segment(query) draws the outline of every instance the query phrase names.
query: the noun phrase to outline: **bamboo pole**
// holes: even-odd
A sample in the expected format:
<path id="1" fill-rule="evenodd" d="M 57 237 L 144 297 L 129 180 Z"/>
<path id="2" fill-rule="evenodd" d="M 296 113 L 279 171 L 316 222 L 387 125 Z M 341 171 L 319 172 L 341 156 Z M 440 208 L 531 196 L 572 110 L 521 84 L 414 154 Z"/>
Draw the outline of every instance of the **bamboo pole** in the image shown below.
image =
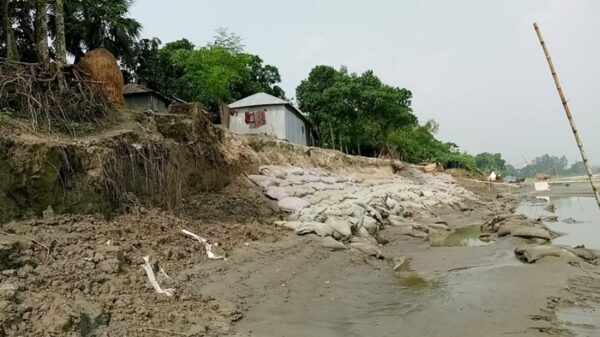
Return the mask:
<path id="1" fill-rule="evenodd" d="M 549 52 L 547 48 L 538 24 L 534 23 L 533 25 L 545 55 L 552 75 L 565 112 L 573 133 L 581 155 L 591 186 L 599 208 L 600 208 L 600 195 L 598 190 L 594 183 L 593 174 L 577 129 L 566 98 L 565 97 Z"/>

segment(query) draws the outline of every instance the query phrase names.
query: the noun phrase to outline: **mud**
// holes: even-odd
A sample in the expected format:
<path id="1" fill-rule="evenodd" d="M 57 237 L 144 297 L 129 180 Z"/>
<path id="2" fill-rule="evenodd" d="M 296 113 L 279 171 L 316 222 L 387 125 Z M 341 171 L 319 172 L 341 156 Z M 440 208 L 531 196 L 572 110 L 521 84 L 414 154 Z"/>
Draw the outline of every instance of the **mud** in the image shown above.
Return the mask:
<path id="1" fill-rule="evenodd" d="M 189 180 L 202 187 L 183 192 L 179 212 L 170 212 L 142 203 L 129 203 L 119 213 L 84 215 L 61 214 L 64 210 L 43 214 L 47 205 L 24 219 L 3 224 L 0 235 L 0 336 L 438 336 L 595 336 L 598 328 L 595 314 L 600 303 L 600 268 L 580 258 L 545 257 L 532 264 L 521 263 L 514 255 L 514 249 L 532 240 L 513 234 L 513 228 L 526 227 L 548 230 L 542 222 L 524 217 L 510 217 L 522 199 L 518 190 L 502 191 L 436 173 L 426 175 L 398 162 L 347 156 L 335 151 L 301 147 L 268 138 L 226 135 L 218 150 L 219 158 L 244 169 L 248 177 L 261 174 L 261 165 L 300 166 L 324 181 L 284 181 L 293 176 L 274 174 L 281 192 L 292 193 L 308 203 L 299 213 L 284 213 L 266 193 L 270 184 L 263 178 L 258 186 L 242 175 L 228 175 L 224 182 L 213 165 Z M 324 238 L 314 234 L 300 235 L 274 224 L 291 221 L 304 223 L 318 220 L 336 230 Z M 209 260 L 202 244 L 181 233 L 182 228 L 204 237 L 225 260 Z M 147 255 L 161 289 L 173 289 L 173 297 L 155 292 L 142 265 Z M 189 132 L 178 133 L 188 123 L 177 118 L 164 133 L 188 141 Z M 361 222 L 364 232 L 353 223 L 349 232 L 343 224 L 356 211 L 368 215 Z M 503 237 L 493 229 L 512 226 Z M 326 204 L 331 213 L 312 212 Z M 405 194 L 401 198 L 387 197 L 400 190 Z M 352 208 L 351 215 L 340 211 Z"/>

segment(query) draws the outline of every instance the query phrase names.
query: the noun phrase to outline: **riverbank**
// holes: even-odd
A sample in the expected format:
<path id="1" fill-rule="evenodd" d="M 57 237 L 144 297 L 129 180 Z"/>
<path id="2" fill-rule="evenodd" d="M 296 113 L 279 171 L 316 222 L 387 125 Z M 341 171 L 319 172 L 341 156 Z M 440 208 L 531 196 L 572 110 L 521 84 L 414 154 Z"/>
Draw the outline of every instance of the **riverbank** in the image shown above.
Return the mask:
<path id="1" fill-rule="evenodd" d="M 548 257 L 533 264 L 523 264 L 514 255 L 514 248 L 527 241 L 517 237 L 482 236 L 482 226 L 499 216 L 515 212 L 526 191 L 501 189 L 440 173 L 424 173 L 396 161 L 347 156 L 336 151 L 296 146 L 269 138 L 223 135 L 217 148 L 204 144 L 232 167 L 246 166 L 245 174 L 227 173 L 227 187 L 207 190 L 185 190 L 178 213 L 167 212 L 138 201 L 129 203 L 122 213 L 85 215 L 59 214 L 47 209 L 41 216 L 5 223 L 0 234 L 0 315 L 4 336 L 23 336 L 43 334 L 93 336 L 366 336 L 571 336 L 583 304 L 593 309 L 600 295 L 598 267 L 582 261 Z M 210 175 L 214 183 L 220 175 L 216 166 L 196 176 Z M 187 234 L 187 230 L 208 240 L 200 243 Z M 148 269 L 152 271 L 160 288 L 153 287 Z M 597 329 L 593 324 L 584 323 L 584 331 Z M 543 223 L 526 220 L 527 224 L 544 227 Z M 150 265 L 143 268 L 146 255 Z"/>

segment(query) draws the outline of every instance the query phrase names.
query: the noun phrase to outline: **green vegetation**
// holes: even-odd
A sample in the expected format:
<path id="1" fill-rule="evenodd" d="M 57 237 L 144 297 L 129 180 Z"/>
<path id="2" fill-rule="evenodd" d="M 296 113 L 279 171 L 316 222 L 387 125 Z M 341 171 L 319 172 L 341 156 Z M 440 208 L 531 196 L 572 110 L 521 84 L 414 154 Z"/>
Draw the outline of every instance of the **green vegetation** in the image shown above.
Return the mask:
<path id="1" fill-rule="evenodd" d="M 48 37 L 36 33 L 36 23 L 34 19 L 37 15 L 42 23 L 47 21 L 48 34 L 54 41 L 57 37 L 57 19 L 64 18 L 64 25 L 58 25 L 60 35 L 60 28 L 64 27 L 64 41 L 67 52 L 74 56 L 76 61 L 83 56 L 86 51 L 100 47 L 106 48 L 118 58 L 123 59 L 129 57 L 141 30 L 141 25 L 137 20 L 127 17 L 128 10 L 134 1 L 128 0 L 65 0 L 58 2 L 51 0 L 0 0 L 3 9 L 2 22 L 4 28 L 0 32 L 0 55 L 6 55 L 13 59 L 19 59 L 26 62 L 35 62 L 39 60 L 36 50 L 36 42 L 43 42 L 47 45 Z M 57 54 L 56 46 L 49 51 L 50 56 L 56 58 Z M 64 7 L 63 11 L 57 9 L 56 3 Z M 8 34 L 4 33 L 6 27 L 10 27 Z M 36 5 L 43 10 L 40 12 L 36 10 Z"/>
<path id="2" fill-rule="evenodd" d="M 283 98 L 285 97 L 283 90 L 277 85 L 281 80 L 278 69 L 270 65 L 263 65 L 263 60 L 258 56 L 244 52 L 240 37 L 223 29 L 217 31 L 214 41 L 202 47 L 197 47 L 185 39 L 167 43 L 162 47 L 159 39 L 143 39 L 136 44 L 132 57 L 126 60 L 125 64 L 131 79 L 150 88 L 187 100 L 201 102 L 211 110 L 216 111 L 219 103 L 228 103 L 259 92 L 265 92 Z"/>
<path id="3" fill-rule="evenodd" d="M 416 163 L 429 160 L 439 162 L 448 167 L 457 167 L 475 170 L 475 162 L 472 156 L 460 152 L 455 144 L 439 141 L 434 137 L 438 127 L 436 121 L 430 121 L 420 126 L 417 118 L 413 113 L 411 106 L 412 93 L 407 89 L 395 87 L 385 84 L 370 70 L 360 75 L 349 73 L 345 66 L 337 70 L 332 67 L 320 65 L 313 68 L 307 79 L 301 82 L 297 89 L 297 98 L 301 110 L 309 112 L 309 117 L 315 126 L 322 146 L 339 149 L 348 153 L 373 156 L 388 155 L 394 156 L 406 161 Z"/>
<path id="4" fill-rule="evenodd" d="M 569 166 L 568 160 L 565 156 L 559 157 L 546 154 L 535 158 L 525 166 L 519 169 L 515 169 L 510 173 L 521 177 L 529 177 L 534 176 L 539 173 L 543 173 L 551 175 L 566 176 L 574 176 L 586 174 L 585 168 L 582 161 L 578 161 Z M 594 166 L 591 170 L 595 173 L 600 173 L 600 166 Z"/>

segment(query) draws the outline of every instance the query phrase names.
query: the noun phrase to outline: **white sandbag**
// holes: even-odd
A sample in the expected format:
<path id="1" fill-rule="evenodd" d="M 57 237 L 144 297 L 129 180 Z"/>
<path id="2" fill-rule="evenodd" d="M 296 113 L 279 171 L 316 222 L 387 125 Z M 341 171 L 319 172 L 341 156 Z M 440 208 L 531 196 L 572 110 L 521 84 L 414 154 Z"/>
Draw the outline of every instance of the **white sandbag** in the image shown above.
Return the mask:
<path id="1" fill-rule="evenodd" d="M 512 229 L 511 235 L 515 237 L 528 238 L 540 238 L 546 240 L 551 240 L 552 238 L 550 234 L 547 230 L 541 228 L 531 227 L 517 227 Z"/>
<path id="2" fill-rule="evenodd" d="M 552 245 L 522 245 L 514 249 L 515 256 L 521 260 L 529 263 L 533 263 L 545 257 L 550 256 L 555 257 L 566 258 L 572 260 L 576 260 L 578 256 L 573 253 L 558 246 Z"/>
<path id="3" fill-rule="evenodd" d="M 324 237 L 321 241 L 321 245 L 324 247 L 333 251 L 343 250 L 347 250 L 349 248 L 343 243 L 338 241 L 333 238 L 328 236 L 329 237 Z"/>
<path id="4" fill-rule="evenodd" d="M 303 199 L 295 197 L 286 197 L 278 201 L 278 205 L 280 209 L 286 212 L 296 212 L 301 210 L 310 206 L 309 202 Z"/>
<path id="5" fill-rule="evenodd" d="M 374 235 L 378 232 L 379 226 L 378 222 L 373 218 L 369 216 L 365 215 L 362 220 L 362 226 L 366 229 L 369 234 Z"/>
<path id="6" fill-rule="evenodd" d="M 287 229 L 295 230 L 303 224 L 303 222 L 301 221 L 276 221 L 275 224 L 276 225 L 280 227 L 289 228 Z"/>
<path id="7" fill-rule="evenodd" d="M 265 188 L 267 188 L 270 186 L 275 186 L 279 185 L 279 181 L 277 179 L 262 175 L 247 175 L 248 179 L 258 186 Z"/>
<path id="8" fill-rule="evenodd" d="M 286 177 L 286 173 L 281 167 L 272 165 L 265 165 L 259 167 L 259 172 L 264 175 L 272 178 L 276 178 L 283 179 Z"/>
<path id="9" fill-rule="evenodd" d="M 291 196 L 288 190 L 291 187 L 271 186 L 270 185 L 265 193 L 266 196 L 272 199 L 276 200 L 280 200 Z"/>
<path id="10" fill-rule="evenodd" d="M 296 230 L 296 234 L 301 235 L 311 234 L 315 234 L 322 237 L 331 236 L 333 235 L 334 231 L 328 224 L 316 222 L 306 222 L 299 226 Z"/>
<path id="11" fill-rule="evenodd" d="M 337 217 L 330 217 L 324 222 L 329 225 L 332 229 L 340 234 L 342 238 L 346 238 L 352 235 L 352 223 L 349 221 L 345 219 Z"/>
<path id="12" fill-rule="evenodd" d="M 352 242 L 349 246 L 367 255 L 376 257 L 377 258 L 381 258 L 383 257 L 381 249 L 376 245 L 368 242 Z"/>
<path id="13" fill-rule="evenodd" d="M 300 175 L 298 176 L 304 175 L 304 169 L 303 169 L 299 167 L 290 166 L 288 167 L 282 167 L 282 170 L 288 175 Z"/>

